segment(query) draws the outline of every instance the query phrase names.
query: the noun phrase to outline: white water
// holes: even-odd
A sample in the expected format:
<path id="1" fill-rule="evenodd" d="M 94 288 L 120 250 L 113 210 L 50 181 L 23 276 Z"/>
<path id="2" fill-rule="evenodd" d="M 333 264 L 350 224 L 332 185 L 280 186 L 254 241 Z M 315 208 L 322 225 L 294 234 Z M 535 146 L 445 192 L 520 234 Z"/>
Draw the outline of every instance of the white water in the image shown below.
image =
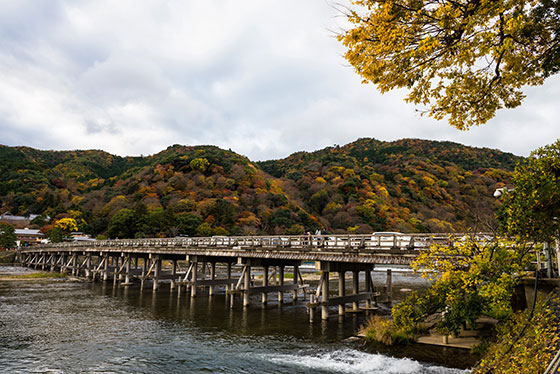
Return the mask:
<path id="1" fill-rule="evenodd" d="M 469 373 L 469 370 L 461 370 L 423 364 L 417 361 L 405 358 L 402 359 L 389 357 L 378 354 L 371 354 L 351 349 L 345 349 L 343 350 L 330 351 L 311 354 L 302 352 L 301 354 L 263 354 L 259 357 L 264 360 L 283 366 L 305 368 L 332 373 L 373 374 L 383 374 L 387 373 L 394 374 L 456 374 Z"/>

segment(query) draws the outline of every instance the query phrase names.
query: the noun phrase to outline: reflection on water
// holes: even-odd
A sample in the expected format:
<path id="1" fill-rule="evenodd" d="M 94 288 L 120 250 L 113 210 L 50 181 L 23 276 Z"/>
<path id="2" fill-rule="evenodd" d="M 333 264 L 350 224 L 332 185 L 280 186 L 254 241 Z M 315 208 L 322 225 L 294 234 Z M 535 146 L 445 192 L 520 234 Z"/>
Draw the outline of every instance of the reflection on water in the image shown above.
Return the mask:
<path id="1" fill-rule="evenodd" d="M 352 334 L 362 322 L 357 316 L 349 316 L 341 322 L 335 318 L 327 323 L 319 322 L 310 325 L 302 305 L 284 305 L 281 309 L 274 301 L 263 308 L 257 303 L 245 310 L 238 304 L 231 310 L 225 295 L 203 296 L 192 299 L 183 294 L 179 297 L 165 287 L 156 293 L 146 289 L 142 291 L 137 287 L 115 288 L 111 284 L 54 282 L 0 282 L 0 373 L 7 373 L 283 373 L 431 373 L 458 373 L 463 371 L 424 364 L 405 358 L 392 358 L 387 355 L 361 351 L 357 347 L 340 341 Z M 398 357 L 407 352 L 396 352 Z"/>

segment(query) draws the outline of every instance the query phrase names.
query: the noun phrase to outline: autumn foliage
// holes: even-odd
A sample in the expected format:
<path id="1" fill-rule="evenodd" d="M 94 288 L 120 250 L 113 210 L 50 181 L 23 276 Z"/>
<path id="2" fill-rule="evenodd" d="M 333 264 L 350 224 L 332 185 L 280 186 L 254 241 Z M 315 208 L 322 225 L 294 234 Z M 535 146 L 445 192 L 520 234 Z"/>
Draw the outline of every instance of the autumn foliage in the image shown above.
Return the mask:
<path id="1" fill-rule="evenodd" d="M 492 225 L 494 213 L 498 203 L 492 196 L 494 189 L 508 183 L 518 157 L 495 150 L 470 148 L 453 143 L 409 139 L 395 142 L 382 142 L 372 139 L 361 139 L 343 147 L 331 147 L 311 153 L 300 152 L 283 159 L 255 163 L 243 156 L 212 146 L 191 147 L 176 145 L 150 157 L 119 157 L 100 151 L 41 151 L 24 147 L 0 147 L 0 211 L 23 215 L 36 214 L 52 218 L 47 227 L 51 229 L 55 221 L 64 218 L 74 219 L 78 230 L 96 236 L 101 234 L 119 238 L 194 235 L 298 234 L 319 229 L 334 233 L 369 233 L 373 231 L 434 232 L 461 231 L 474 224 L 483 229 Z"/>

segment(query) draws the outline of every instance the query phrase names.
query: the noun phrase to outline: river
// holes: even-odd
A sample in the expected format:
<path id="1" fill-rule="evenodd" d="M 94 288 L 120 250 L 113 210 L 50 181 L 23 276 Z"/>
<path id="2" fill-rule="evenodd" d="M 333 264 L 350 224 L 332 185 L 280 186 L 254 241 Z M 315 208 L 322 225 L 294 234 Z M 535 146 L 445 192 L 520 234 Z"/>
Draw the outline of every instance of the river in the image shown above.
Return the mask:
<path id="1" fill-rule="evenodd" d="M 465 365 L 464 361 L 456 351 L 413 346 L 404 348 L 376 347 L 347 342 L 363 321 L 359 316 L 349 316 L 340 322 L 336 317 L 329 321 L 309 324 L 302 304 L 279 307 L 271 302 L 265 309 L 256 303 L 245 310 L 238 303 L 232 311 L 229 307 L 223 294 L 210 297 L 202 295 L 194 299 L 172 292 L 165 286 L 155 294 L 149 289 L 140 290 L 138 286 L 126 288 L 114 287 L 110 284 L 50 280 L 46 281 L 0 281 L 0 373 L 280 373 L 464 373 L 468 371 L 441 366 L 442 364 Z M 424 363 L 437 361 L 441 364 Z"/>

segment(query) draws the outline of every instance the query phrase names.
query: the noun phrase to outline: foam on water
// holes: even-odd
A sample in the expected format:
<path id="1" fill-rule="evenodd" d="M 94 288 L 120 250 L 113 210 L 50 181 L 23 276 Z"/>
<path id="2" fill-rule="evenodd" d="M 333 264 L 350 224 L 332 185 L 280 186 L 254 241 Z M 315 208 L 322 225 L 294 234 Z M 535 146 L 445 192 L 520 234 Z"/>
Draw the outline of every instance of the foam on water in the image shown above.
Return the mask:
<path id="1" fill-rule="evenodd" d="M 377 354 L 371 354 L 351 349 L 339 350 L 314 354 L 302 353 L 297 355 L 289 354 L 262 354 L 261 358 L 279 365 L 288 366 L 301 367 L 333 373 L 372 374 L 384 373 L 399 374 L 450 374 L 469 373 L 469 371 L 448 368 L 437 366 L 430 366 L 424 365 L 414 360 L 406 358 L 395 358 Z"/>

